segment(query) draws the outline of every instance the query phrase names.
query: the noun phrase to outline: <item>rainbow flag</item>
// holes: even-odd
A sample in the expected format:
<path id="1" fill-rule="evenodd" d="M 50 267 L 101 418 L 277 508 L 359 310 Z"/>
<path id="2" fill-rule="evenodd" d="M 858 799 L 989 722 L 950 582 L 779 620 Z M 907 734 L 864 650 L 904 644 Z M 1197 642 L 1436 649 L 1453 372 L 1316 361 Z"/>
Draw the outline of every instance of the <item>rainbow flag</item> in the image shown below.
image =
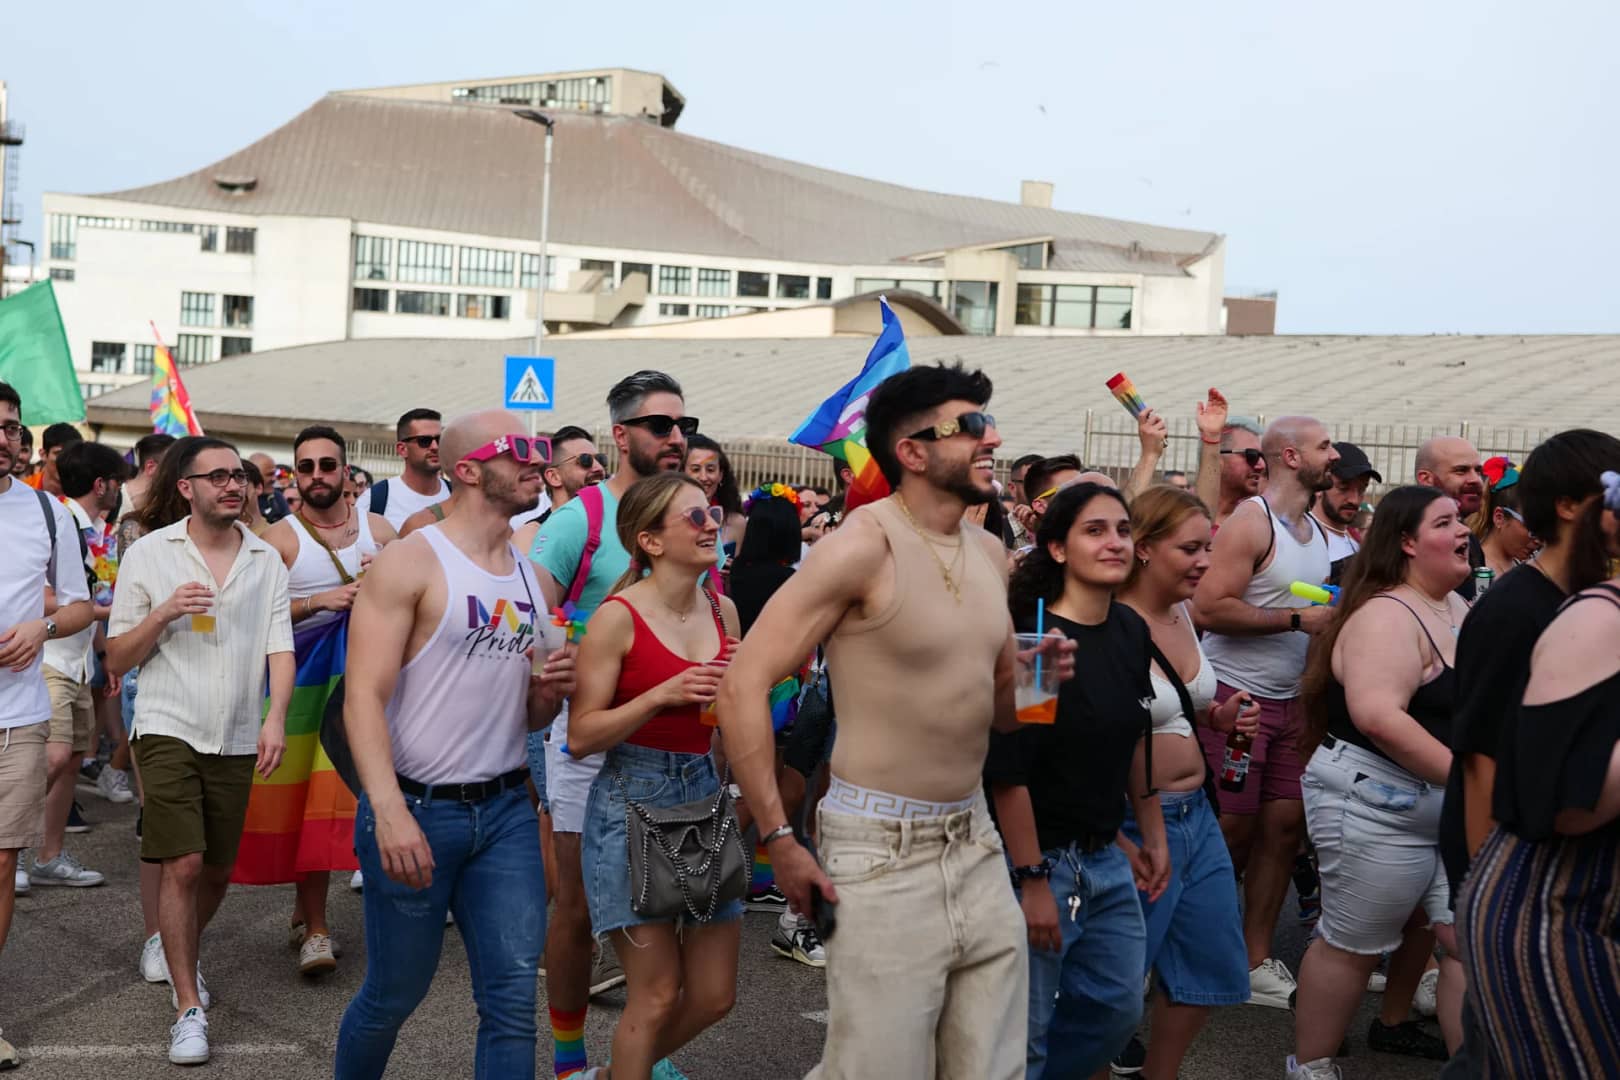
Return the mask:
<path id="1" fill-rule="evenodd" d="M 909 353 L 900 323 L 885 299 L 880 297 L 882 329 L 867 357 L 861 372 L 832 395 L 790 436 L 790 442 L 821 450 L 852 470 L 853 481 L 846 495 L 845 512 L 862 504 L 884 498 L 890 493 L 890 488 L 865 445 L 866 430 L 865 409 L 872 392 L 881 381 L 910 367 Z"/>
<path id="2" fill-rule="evenodd" d="M 320 745 L 319 730 L 327 701 L 342 676 L 346 653 L 348 620 L 346 616 L 309 628 L 293 628 L 297 675 L 286 722 L 286 750 L 281 763 L 268 780 L 255 773 L 238 857 L 231 879 L 235 883 L 260 885 L 292 882 L 312 871 L 351 871 L 359 867 L 352 850 L 356 802 Z"/>
<path id="3" fill-rule="evenodd" d="M 193 411 L 189 397 L 172 356 L 158 333 L 154 324 L 150 324 L 157 339 L 154 360 L 150 413 L 154 432 L 168 434 L 176 437 L 199 436 L 205 434 Z"/>

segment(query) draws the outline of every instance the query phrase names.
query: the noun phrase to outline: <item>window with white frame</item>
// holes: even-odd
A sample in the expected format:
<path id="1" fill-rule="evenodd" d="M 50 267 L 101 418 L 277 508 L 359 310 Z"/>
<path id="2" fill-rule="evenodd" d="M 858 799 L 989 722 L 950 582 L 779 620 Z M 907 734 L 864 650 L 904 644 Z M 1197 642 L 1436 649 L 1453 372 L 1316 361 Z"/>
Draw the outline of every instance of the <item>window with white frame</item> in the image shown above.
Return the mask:
<path id="1" fill-rule="evenodd" d="M 691 295 L 691 276 L 692 272 L 690 267 L 667 266 L 660 265 L 658 269 L 657 292 L 662 295 Z"/>
<path id="2" fill-rule="evenodd" d="M 354 262 L 353 277 L 362 280 L 389 280 L 391 272 L 390 260 L 392 243 L 391 238 L 356 235 L 354 239 Z"/>
<path id="3" fill-rule="evenodd" d="M 214 336 L 180 333 L 176 340 L 176 360 L 183 365 L 198 365 L 214 361 Z"/>
<path id="4" fill-rule="evenodd" d="M 460 253 L 459 283 L 465 285 L 478 285 L 511 288 L 514 284 L 515 252 L 462 246 Z"/>
<path id="5" fill-rule="evenodd" d="M 419 283 L 450 283 L 452 279 L 453 247 L 448 244 L 401 240 L 398 244 L 398 265 L 395 280 Z"/>
<path id="6" fill-rule="evenodd" d="M 215 326 L 214 312 L 215 308 L 215 294 L 196 292 L 182 292 L 180 320 L 181 325 L 205 327 Z"/>
<path id="7" fill-rule="evenodd" d="M 722 269 L 699 268 L 697 275 L 697 296 L 731 296 L 731 271 Z"/>

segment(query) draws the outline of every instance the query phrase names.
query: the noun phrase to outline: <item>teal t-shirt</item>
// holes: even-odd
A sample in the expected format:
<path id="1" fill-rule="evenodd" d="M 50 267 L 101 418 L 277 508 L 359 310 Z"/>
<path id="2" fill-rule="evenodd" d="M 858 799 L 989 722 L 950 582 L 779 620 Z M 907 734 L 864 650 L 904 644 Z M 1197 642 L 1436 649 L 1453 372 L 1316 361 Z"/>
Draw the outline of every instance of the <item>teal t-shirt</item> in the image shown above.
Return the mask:
<path id="1" fill-rule="evenodd" d="M 553 512 L 542 525 L 529 552 L 529 558 L 539 567 L 549 573 L 562 589 L 565 597 L 581 561 L 588 533 L 587 515 L 577 496 Z M 619 541 L 616 529 L 618 500 L 604 484 L 599 486 L 603 502 L 603 519 L 599 546 L 593 557 L 585 586 L 576 605 L 581 619 L 588 620 L 605 598 L 612 587 L 629 568 L 629 555 Z"/>

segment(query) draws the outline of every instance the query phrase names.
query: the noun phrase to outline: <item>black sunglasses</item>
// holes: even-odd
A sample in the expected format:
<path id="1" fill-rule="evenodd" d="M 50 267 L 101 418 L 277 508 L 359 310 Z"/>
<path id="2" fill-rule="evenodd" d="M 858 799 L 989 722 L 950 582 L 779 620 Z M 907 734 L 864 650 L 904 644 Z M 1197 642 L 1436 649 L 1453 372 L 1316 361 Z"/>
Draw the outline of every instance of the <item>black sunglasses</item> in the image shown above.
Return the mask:
<path id="1" fill-rule="evenodd" d="M 295 463 L 296 471 L 301 475 L 307 476 L 315 474 L 317 470 L 322 474 L 339 472 L 341 465 L 337 458 L 329 457 L 323 457 L 318 459 L 302 459 Z"/>
<path id="2" fill-rule="evenodd" d="M 906 437 L 915 440 L 938 440 L 952 437 L 958 434 L 966 434 L 974 438 L 981 438 L 987 430 L 996 426 L 995 418 L 990 414 L 978 411 L 964 413 L 952 420 L 943 421 L 930 428 L 914 433 Z"/>
<path id="3" fill-rule="evenodd" d="M 1248 467 L 1252 469 L 1260 467 L 1264 459 L 1263 451 L 1252 448 L 1248 448 L 1241 450 L 1222 450 L 1218 452 L 1222 455 L 1241 455 Z"/>
<path id="4" fill-rule="evenodd" d="M 642 427 L 656 438 L 666 438 L 674 428 L 678 427 L 684 435 L 690 437 L 699 431 L 699 418 L 688 416 L 676 419 L 663 413 L 625 419 L 624 424 Z"/>
<path id="5" fill-rule="evenodd" d="M 441 435 L 419 435 L 404 438 L 399 441 L 402 443 L 413 443 L 420 449 L 428 449 L 440 443 Z"/>
<path id="6" fill-rule="evenodd" d="M 589 470 L 595 464 L 600 464 L 605 471 L 608 466 L 608 460 L 606 455 L 602 453 L 582 453 L 573 460 L 582 468 Z"/>

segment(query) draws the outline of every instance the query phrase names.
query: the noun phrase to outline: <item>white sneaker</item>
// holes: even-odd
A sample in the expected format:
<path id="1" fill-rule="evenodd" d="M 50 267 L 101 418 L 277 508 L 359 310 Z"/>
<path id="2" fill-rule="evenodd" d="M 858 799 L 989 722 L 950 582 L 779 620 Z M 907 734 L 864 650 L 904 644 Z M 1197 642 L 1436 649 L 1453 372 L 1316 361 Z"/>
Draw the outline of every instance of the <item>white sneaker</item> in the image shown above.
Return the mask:
<path id="1" fill-rule="evenodd" d="M 1421 978 L 1415 994 L 1413 1003 L 1416 1010 L 1425 1017 L 1434 1017 L 1438 1012 L 1437 997 L 1437 988 L 1439 972 L 1437 968 L 1426 971 Z"/>
<path id="2" fill-rule="evenodd" d="M 209 1047 L 207 1037 L 207 1021 L 203 1010 L 194 1007 L 186 1010 L 171 1028 L 171 1043 L 168 1056 L 171 1063 L 182 1065 L 194 1065 L 206 1063 L 209 1059 Z"/>
<path id="3" fill-rule="evenodd" d="M 171 981 L 166 959 L 163 949 L 160 934 L 154 933 L 144 943 L 139 964 L 139 971 L 146 982 L 161 983 Z"/>
<path id="4" fill-rule="evenodd" d="M 363 889 L 363 872 L 357 869 L 352 875 L 349 884 L 350 889 L 356 892 L 361 892 Z"/>
<path id="5" fill-rule="evenodd" d="M 26 871 L 19 866 L 15 873 L 14 882 L 14 896 L 20 896 L 27 895 L 31 889 L 31 885 L 27 871 Z"/>
<path id="6" fill-rule="evenodd" d="M 22 1062 L 21 1057 L 11 1043 L 0 1036 L 0 1072 L 18 1068 Z"/>
<path id="7" fill-rule="evenodd" d="M 823 968 L 827 965 L 825 947 L 811 921 L 803 918 L 794 918 L 787 926 L 780 923 L 770 939 L 771 947 L 777 954 L 814 968 Z"/>
<path id="8" fill-rule="evenodd" d="M 1289 1055 L 1286 1065 L 1288 1080 L 1342 1080 L 1342 1071 L 1329 1057 L 1303 1063 L 1298 1063 L 1294 1055 Z"/>
<path id="9" fill-rule="evenodd" d="M 324 934 L 312 933 L 306 937 L 301 946 L 299 966 L 300 973 L 304 975 L 318 975 L 334 971 L 337 965 L 330 937 Z"/>
<path id="10" fill-rule="evenodd" d="M 1381 994 L 1385 992 L 1387 984 L 1387 976 L 1384 972 L 1374 971 L 1369 977 L 1367 985 L 1367 993 Z"/>
<path id="11" fill-rule="evenodd" d="M 1249 1004 L 1282 1009 L 1292 1009 L 1298 984 L 1284 963 L 1273 958 L 1267 958 L 1250 971 L 1251 995 Z"/>
<path id="12" fill-rule="evenodd" d="M 106 880 L 101 873 L 86 868 L 70 854 L 64 851 L 55 858 L 43 863 L 34 862 L 29 877 L 30 884 L 44 886 L 92 887 L 102 885 Z"/>
<path id="13" fill-rule="evenodd" d="M 96 779 L 96 789 L 102 797 L 113 803 L 125 804 L 134 801 L 135 796 L 131 789 L 127 772 L 106 765 Z"/>
<path id="14" fill-rule="evenodd" d="M 199 963 L 195 976 L 197 993 L 202 1009 L 205 1010 L 211 1007 L 211 996 L 201 972 Z M 178 1009 L 178 997 L 170 979 L 171 989 L 171 1006 Z"/>

